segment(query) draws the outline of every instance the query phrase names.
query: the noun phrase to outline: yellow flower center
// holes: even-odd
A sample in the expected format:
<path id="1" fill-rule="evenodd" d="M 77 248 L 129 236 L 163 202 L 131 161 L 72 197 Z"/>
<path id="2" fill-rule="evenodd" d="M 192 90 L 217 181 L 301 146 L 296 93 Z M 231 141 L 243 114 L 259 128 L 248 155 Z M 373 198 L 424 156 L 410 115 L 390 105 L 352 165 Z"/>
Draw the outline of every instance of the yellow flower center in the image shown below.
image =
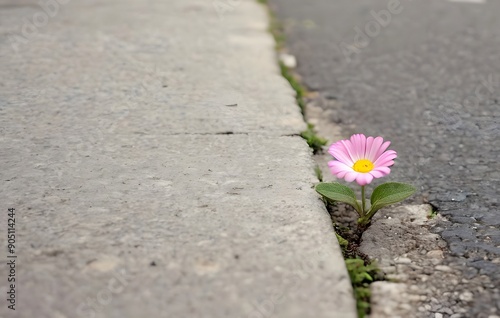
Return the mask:
<path id="1" fill-rule="evenodd" d="M 353 170 L 357 171 L 355 172 L 365 173 L 369 172 L 374 169 L 374 165 L 370 160 L 364 159 L 360 159 L 354 163 Z"/>

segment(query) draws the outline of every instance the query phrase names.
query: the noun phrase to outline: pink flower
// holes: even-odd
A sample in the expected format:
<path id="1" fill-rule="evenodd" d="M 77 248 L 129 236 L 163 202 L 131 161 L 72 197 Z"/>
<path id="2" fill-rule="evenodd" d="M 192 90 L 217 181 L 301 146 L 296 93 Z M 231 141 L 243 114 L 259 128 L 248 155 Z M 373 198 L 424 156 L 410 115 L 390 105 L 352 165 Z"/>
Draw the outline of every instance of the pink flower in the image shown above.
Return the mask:
<path id="1" fill-rule="evenodd" d="M 348 140 L 341 140 L 331 145 L 328 151 L 336 160 L 329 161 L 328 165 L 332 173 L 339 178 L 343 178 L 349 182 L 356 181 L 359 185 L 363 186 L 372 182 L 373 178 L 380 178 L 390 173 L 390 168 L 394 163 L 393 159 L 397 158 L 397 153 L 392 150 L 386 150 L 390 144 L 389 140 L 384 143 L 383 137 L 367 137 L 362 134 L 355 134 Z"/>

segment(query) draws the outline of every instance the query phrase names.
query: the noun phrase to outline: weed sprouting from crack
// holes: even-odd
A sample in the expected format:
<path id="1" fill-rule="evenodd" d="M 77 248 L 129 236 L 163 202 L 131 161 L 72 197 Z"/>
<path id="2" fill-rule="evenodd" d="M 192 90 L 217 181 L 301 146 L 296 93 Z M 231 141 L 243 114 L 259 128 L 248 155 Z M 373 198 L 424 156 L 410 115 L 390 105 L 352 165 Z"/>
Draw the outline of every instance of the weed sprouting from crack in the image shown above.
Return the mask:
<path id="1" fill-rule="evenodd" d="M 431 205 L 431 209 L 428 215 L 427 216 L 428 219 L 432 219 L 436 217 L 438 215 L 439 211 L 437 207 L 430 203 L 427 204 Z"/>
<path id="2" fill-rule="evenodd" d="M 371 295 L 369 285 L 378 278 L 380 271 L 375 263 L 366 264 L 365 261 L 359 258 L 351 258 L 345 260 L 346 265 L 352 284 L 355 297 L 357 301 L 358 318 L 362 318 L 369 314 L 370 308 L 370 299 Z"/>
<path id="3" fill-rule="evenodd" d="M 323 138 L 318 136 L 314 130 L 314 125 L 313 125 L 309 123 L 307 125 L 307 130 L 301 132 L 301 137 L 306 140 L 306 141 L 311 149 L 312 148 L 314 154 L 320 153 L 322 151 L 322 147 L 326 145 L 327 141 L 327 140 Z"/>
<path id="4" fill-rule="evenodd" d="M 321 169 L 317 164 L 314 169 L 316 177 L 317 177 L 320 182 L 323 182 L 323 173 Z"/>
<path id="5" fill-rule="evenodd" d="M 340 245 L 345 261 L 347 270 L 350 277 L 354 295 L 357 305 L 358 317 L 362 318 L 370 313 L 370 299 L 371 295 L 369 286 L 372 282 L 377 281 L 384 280 L 383 272 L 379 270 L 377 264 L 369 259 L 367 255 L 358 250 L 360 246 L 364 229 L 356 226 L 357 216 L 356 212 L 351 206 L 340 203 L 336 203 L 325 201 L 326 208 L 330 214 L 336 235 Z"/>

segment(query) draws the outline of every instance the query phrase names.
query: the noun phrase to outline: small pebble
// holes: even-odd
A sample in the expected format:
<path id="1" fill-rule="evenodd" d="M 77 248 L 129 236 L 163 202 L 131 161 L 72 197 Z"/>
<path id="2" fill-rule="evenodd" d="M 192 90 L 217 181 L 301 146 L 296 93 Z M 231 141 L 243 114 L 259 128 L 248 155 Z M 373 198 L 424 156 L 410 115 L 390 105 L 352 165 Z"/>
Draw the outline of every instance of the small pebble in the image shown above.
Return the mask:
<path id="1" fill-rule="evenodd" d="M 430 261 L 433 265 L 437 265 L 441 263 L 442 263 L 443 260 L 441 259 L 431 258 Z"/>
<path id="2" fill-rule="evenodd" d="M 449 315 L 453 315 L 453 311 L 449 308 L 447 307 L 445 307 L 441 309 L 441 311 Z"/>
<path id="3" fill-rule="evenodd" d="M 459 299 L 466 302 L 469 302 L 473 300 L 473 294 L 471 292 L 467 291 L 465 292 L 461 294 L 460 293 Z"/>
<path id="4" fill-rule="evenodd" d="M 385 274 L 389 274 L 396 273 L 396 267 L 394 266 L 388 266 L 380 269 L 382 269 L 382 270 Z"/>
<path id="5" fill-rule="evenodd" d="M 439 271 L 447 272 L 451 272 L 453 271 L 451 267 L 443 265 L 437 265 L 436 267 L 435 265 L 435 269 Z"/>
<path id="6" fill-rule="evenodd" d="M 433 305 L 432 306 L 431 311 L 434 312 L 438 312 L 442 307 L 441 305 L 437 304 Z"/>
<path id="7" fill-rule="evenodd" d="M 434 318 L 443 318 L 443 314 L 439 313 L 435 313 L 435 314 Z"/>
<path id="8" fill-rule="evenodd" d="M 412 262 L 411 259 L 404 257 L 399 257 L 395 259 L 394 258 L 395 263 L 400 264 L 410 264 Z"/>
<path id="9" fill-rule="evenodd" d="M 279 56 L 280 61 L 281 61 L 286 67 L 294 69 L 297 65 L 297 61 L 295 57 L 295 56 L 289 54 L 283 53 Z"/>
<path id="10" fill-rule="evenodd" d="M 431 250 L 433 251 L 429 251 L 426 255 L 430 258 L 434 258 L 439 259 L 445 258 L 443 256 L 443 252 L 440 250 Z"/>

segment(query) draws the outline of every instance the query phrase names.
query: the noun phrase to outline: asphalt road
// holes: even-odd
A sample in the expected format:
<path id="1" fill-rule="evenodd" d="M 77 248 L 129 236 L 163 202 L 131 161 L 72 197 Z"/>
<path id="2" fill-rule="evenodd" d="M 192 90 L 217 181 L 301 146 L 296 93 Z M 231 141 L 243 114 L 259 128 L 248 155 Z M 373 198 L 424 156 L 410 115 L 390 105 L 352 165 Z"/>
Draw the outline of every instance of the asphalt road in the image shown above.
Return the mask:
<path id="1" fill-rule="evenodd" d="M 464 278 L 487 274 L 496 286 L 500 286 L 500 219 L 498 206 L 500 197 L 500 21 L 500 2 L 491 0 L 475 3 L 438 0 L 415 1 L 363 0 L 271 0 L 271 6 L 285 26 L 288 50 L 298 58 L 298 71 L 307 87 L 320 93 L 320 98 L 337 102 L 324 104 L 335 108 L 335 116 L 331 118 L 333 124 L 341 126 L 344 137 L 356 132 L 383 136 L 393 142 L 392 147 L 400 155 L 389 179 L 414 183 L 421 191 L 412 199 L 415 204 L 427 200 L 450 220 L 435 229 L 447 242 L 451 253 L 448 262 L 462 265 Z M 500 306 L 499 294 L 491 288 L 491 296 L 483 306 Z"/>

